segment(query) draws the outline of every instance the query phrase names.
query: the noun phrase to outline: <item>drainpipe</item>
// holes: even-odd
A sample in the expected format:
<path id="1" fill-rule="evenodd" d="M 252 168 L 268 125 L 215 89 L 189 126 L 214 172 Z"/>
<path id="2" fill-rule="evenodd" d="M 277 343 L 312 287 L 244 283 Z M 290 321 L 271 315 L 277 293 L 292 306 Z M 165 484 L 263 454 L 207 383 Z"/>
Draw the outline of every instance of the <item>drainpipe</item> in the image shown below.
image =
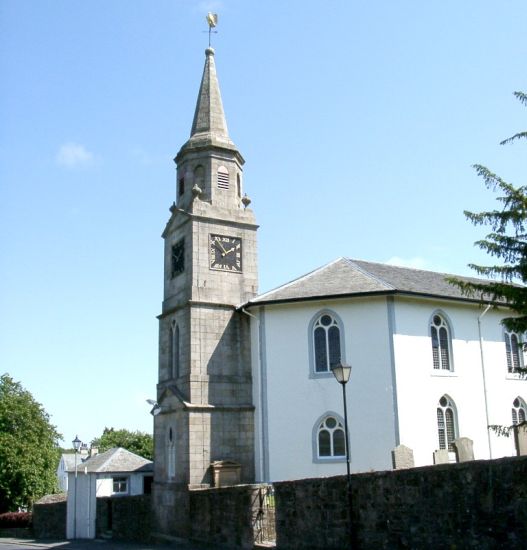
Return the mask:
<path id="1" fill-rule="evenodd" d="M 484 394 L 485 413 L 486 417 L 487 431 L 487 435 L 489 454 L 489 458 L 492 459 L 492 453 L 490 436 L 489 423 L 488 403 L 487 390 L 485 368 L 484 360 L 483 343 L 481 328 L 481 321 L 491 307 L 491 304 L 488 304 L 486 308 L 481 315 L 479 315 L 477 319 L 478 327 L 479 340 L 480 352 L 482 375 Z"/>

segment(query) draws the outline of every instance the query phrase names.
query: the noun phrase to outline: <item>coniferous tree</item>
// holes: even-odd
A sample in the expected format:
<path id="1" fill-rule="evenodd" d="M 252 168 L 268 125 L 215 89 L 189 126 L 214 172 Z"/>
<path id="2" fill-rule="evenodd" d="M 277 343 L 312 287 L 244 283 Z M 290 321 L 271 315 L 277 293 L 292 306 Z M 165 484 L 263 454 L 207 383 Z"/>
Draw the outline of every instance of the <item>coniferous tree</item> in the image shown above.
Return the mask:
<path id="1" fill-rule="evenodd" d="M 451 279 L 452 283 L 458 286 L 467 295 L 479 295 L 486 301 L 505 301 L 516 315 L 504 319 L 503 324 L 508 330 L 519 333 L 527 332 L 527 287 L 522 285 L 527 285 L 527 185 L 517 186 L 504 180 L 483 165 L 473 165 L 476 171 L 483 179 L 486 187 L 499 193 L 497 199 L 501 204 L 501 208 L 477 213 L 465 211 L 465 216 L 475 225 L 482 225 L 490 227 L 491 231 L 485 238 L 474 243 L 480 248 L 501 261 L 500 265 L 486 266 L 469 264 L 479 275 L 493 279 L 486 282 L 478 282 L 455 279 Z M 527 131 L 522 131 L 501 142 L 502 146 L 527 137 Z M 527 107 L 527 94 L 515 91 L 514 95 Z"/>

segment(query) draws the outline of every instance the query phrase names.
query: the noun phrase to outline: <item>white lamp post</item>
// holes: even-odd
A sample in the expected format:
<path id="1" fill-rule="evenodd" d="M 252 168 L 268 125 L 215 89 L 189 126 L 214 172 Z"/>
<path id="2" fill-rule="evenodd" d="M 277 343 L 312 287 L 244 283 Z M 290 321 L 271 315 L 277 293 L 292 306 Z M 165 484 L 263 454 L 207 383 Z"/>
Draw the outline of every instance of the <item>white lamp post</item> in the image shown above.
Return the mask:
<path id="1" fill-rule="evenodd" d="M 349 528 L 350 542 L 351 544 L 353 534 L 352 521 L 352 498 L 351 485 L 350 462 L 349 439 L 346 394 L 346 385 L 350 377 L 352 366 L 344 364 L 340 362 L 330 368 L 337 381 L 342 387 L 344 411 L 345 433 L 346 462 L 347 472 L 348 511 L 349 513 Z"/>
<path id="2" fill-rule="evenodd" d="M 76 539 L 77 537 L 76 527 L 77 513 L 76 502 L 77 504 L 77 455 L 80 449 L 82 443 L 76 434 L 76 438 L 72 442 L 73 447 L 75 451 L 75 467 L 74 490 L 74 503 L 73 510 L 74 514 L 73 519 L 73 538 Z"/>

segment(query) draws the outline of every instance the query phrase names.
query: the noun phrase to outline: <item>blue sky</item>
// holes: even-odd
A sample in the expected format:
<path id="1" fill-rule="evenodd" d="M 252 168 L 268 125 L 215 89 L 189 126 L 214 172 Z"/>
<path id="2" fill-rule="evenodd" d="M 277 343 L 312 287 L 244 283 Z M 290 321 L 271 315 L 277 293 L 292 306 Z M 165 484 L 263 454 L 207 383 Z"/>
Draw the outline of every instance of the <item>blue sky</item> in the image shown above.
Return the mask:
<path id="1" fill-rule="evenodd" d="M 495 208 L 494 198 L 470 166 L 480 162 L 512 181 L 525 184 L 525 150 L 522 144 L 500 147 L 499 140 L 527 127 L 526 110 L 513 98 L 513 90 L 527 90 L 527 4 L 524 0 L 360 1 L 234 0 L 203 2 L 184 0 L 56 0 L 52 2 L 0 0 L 0 369 L 23 383 L 50 414 L 67 443 L 77 435 L 87 443 L 107 426 L 151 431 L 152 421 L 145 398 L 154 397 L 157 374 L 157 320 L 162 300 L 162 231 L 175 195 L 174 156 L 189 135 L 207 44 L 205 15 L 209 10 L 219 13 L 218 33 L 212 39 L 230 135 L 246 160 L 244 182 L 259 223 L 260 291 L 266 291 L 340 256 L 387 262 L 463 274 L 467 263 L 488 261 L 472 244 L 485 233 L 464 220 L 463 209 Z"/>

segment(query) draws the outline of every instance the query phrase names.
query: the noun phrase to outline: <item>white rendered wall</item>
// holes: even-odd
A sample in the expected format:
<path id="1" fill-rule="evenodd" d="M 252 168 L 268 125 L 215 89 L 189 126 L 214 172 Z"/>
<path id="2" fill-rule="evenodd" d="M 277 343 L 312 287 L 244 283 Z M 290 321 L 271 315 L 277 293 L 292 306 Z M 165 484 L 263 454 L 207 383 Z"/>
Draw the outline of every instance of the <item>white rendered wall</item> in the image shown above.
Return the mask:
<path id="1" fill-rule="evenodd" d="M 344 333 L 340 335 L 344 354 L 342 359 L 353 367 L 347 390 L 350 437 L 351 465 L 353 472 L 389 468 L 391 464 L 390 450 L 396 445 L 395 422 L 388 324 L 388 314 L 386 298 L 367 301 L 357 300 L 348 303 L 331 301 L 305 304 L 266 307 L 260 321 L 263 326 L 260 332 L 265 338 L 264 364 L 260 365 L 259 357 L 252 356 L 255 367 L 254 380 L 261 380 L 261 367 L 267 372 L 263 384 L 267 389 L 266 403 L 262 401 L 262 387 L 255 384 L 255 401 L 258 413 L 256 436 L 261 442 L 266 425 L 268 433 L 268 481 L 343 474 L 346 470 L 345 460 L 337 463 L 316 461 L 313 456 L 313 430 L 319 418 L 325 413 L 334 412 L 343 417 L 342 388 L 331 375 L 326 378 L 311 378 L 308 346 L 310 320 L 320 311 L 329 310 L 337 314 L 343 323 Z M 265 446 L 259 443 L 257 447 L 257 472 Z"/>
<path id="2" fill-rule="evenodd" d="M 97 474 L 97 478 L 96 497 L 102 497 L 136 495 L 143 494 L 143 474 L 117 473 L 112 474 Z M 127 477 L 128 481 L 128 489 L 127 493 L 123 493 L 113 494 L 113 479 L 116 477 Z"/>
<path id="3" fill-rule="evenodd" d="M 457 410 L 458 436 L 471 438 L 474 443 L 474 455 L 476 459 L 496 458 L 515 454 L 513 438 L 498 437 L 490 431 L 491 451 L 489 448 L 480 344 L 478 330 L 478 318 L 485 310 L 476 305 L 439 302 L 395 299 L 395 332 L 394 341 L 400 433 L 401 443 L 413 449 L 416 466 L 433 464 L 433 452 L 438 449 L 437 422 L 436 410 L 439 399 L 446 394 L 454 401 Z M 489 418 L 489 424 L 511 425 L 512 401 L 519 395 L 525 399 L 526 381 L 507 374 L 505 347 L 501 319 L 505 316 L 504 312 L 490 309 L 481 320 L 481 326 Z M 443 312 L 451 326 L 453 372 L 433 370 L 429 324 L 434 311 Z"/>
<path id="4" fill-rule="evenodd" d="M 258 482 L 340 474 L 345 472 L 345 462 L 329 463 L 313 461 L 313 427 L 322 414 L 332 411 L 343 416 L 341 388 L 332 377 L 320 379 L 309 377 L 308 327 L 312 317 L 325 308 L 335 312 L 344 324 L 344 360 L 354 367 L 347 388 L 352 472 L 391 469 L 391 450 L 400 443 L 413 449 L 416 466 L 432 464 L 434 451 L 439 447 L 437 431 L 437 404 L 442 395 L 448 395 L 456 404 L 458 436 L 473 439 L 475 459 L 496 458 L 515 454 L 514 440 L 488 432 L 478 322 L 485 309 L 479 305 L 460 302 L 395 297 L 358 299 L 267 306 L 250 311 L 260 319 L 252 322 L 253 397 L 255 405 L 256 472 Z M 489 309 L 481 319 L 482 344 L 487 393 L 488 424 L 510 426 L 512 402 L 518 396 L 527 402 L 527 380 L 508 374 L 501 321 L 507 314 L 506 310 Z M 451 327 L 453 372 L 433 370 L 429 325 L 433 314 L 438 311 L 444 315 Z M 390 330 L 393 330 L 393 357 L 390 343 Z"/>
<path id="5" fill-rule="evenodd" d="M 69 488 L 67 498 L 67 531 L 66 535 L 68 539 L 88 539 L 95 538 L 96 504 L 95 474 L 85 474 L 79 471 L 75 481 L 75 473 L 69 473 L 69 480 L 68 484 Z"/>

